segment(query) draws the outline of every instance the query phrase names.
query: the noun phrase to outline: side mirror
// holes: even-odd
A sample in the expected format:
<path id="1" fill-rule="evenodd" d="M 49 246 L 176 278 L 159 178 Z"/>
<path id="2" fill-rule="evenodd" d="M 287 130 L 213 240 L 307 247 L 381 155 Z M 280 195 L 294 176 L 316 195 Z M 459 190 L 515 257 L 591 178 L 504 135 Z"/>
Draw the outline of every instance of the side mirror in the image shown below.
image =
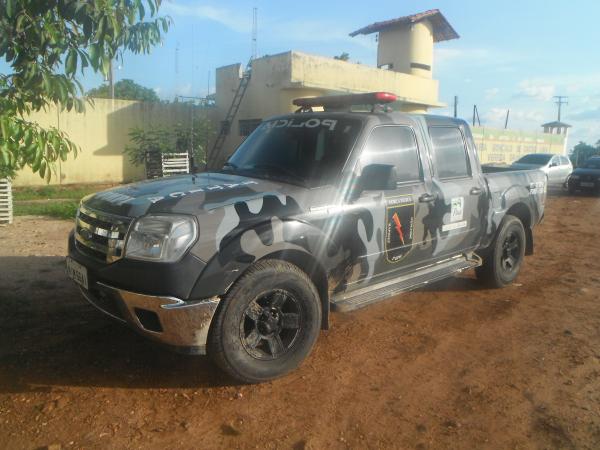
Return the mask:
<path id="1" fill-rule="evenodd" d="M 364 167 L 360 176 L 358 179 L 354 189 L 354 195 L 356 196 L 365 191 L 369 191 L 392 190 L 396 189 L 397 177 L 395 167 L 391 165 L 377 164 L 371 164 Z"/>

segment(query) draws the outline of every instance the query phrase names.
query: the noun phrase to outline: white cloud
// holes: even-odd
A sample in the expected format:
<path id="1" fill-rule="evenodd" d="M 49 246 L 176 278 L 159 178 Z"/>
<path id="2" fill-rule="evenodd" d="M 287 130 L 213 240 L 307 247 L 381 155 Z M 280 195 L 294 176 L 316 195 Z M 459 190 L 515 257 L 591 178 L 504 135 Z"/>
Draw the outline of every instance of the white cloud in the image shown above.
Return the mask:
<path id="1" fill-rule="evenodd" d="M 434 61 L 438 63 L 443 63 L 458 60 L 482 60 L 490 58 L 490 51 L 486 49 L 476 48 L 456 48 L 434 47 Z"/>
<path id="2" fill-rule="evenodd" d="M 162 8 L 165 13 L 174 16 L 196 17 L 207 20 L 219 23 L 234 31 L 241 33 L 247 33 L 251 32 L 252 26 L 251 19 L 251 15 L 248 13 L 241 14 L 232 10 L 220 7 L 216 7 L 208 5 L 189 5 L 172 2 L 164 2 Z"/>
<path id="3" fill-rule="evenodd" d="M 518 86 L 518 95 L 529 97 L 537 100 L 546 101 L 551 100 L 555 94 L 556 88 L 555 84 L 550 83 L 546 81 L 538 79 L 527 79 L 520 82 Z"/>
<path id="4" fill-rule="evenodd" d="M 485 100 L 490 100 L 494 98 L 499 94 L 500 90 L 499 88 L 495 87 L 487 89 L 484 92 L 484 96 Z"/>
<path id="5" fill-rule="evenodd" d="M 543 112 L 537 109 L 532 110 L 528 109 L 512 109 L 511 107 L 509 115 L 509 128 L 514 129 L 524 129 L 537 130 L 544 120 L 544 116 Z M 507 112 L 507 108 L 499 108 L 495 107 L 488 110 L 482 115 L 482 119 L 485 121 L 485 125 L 492 127 L 499 127 L 503 128 L 505 123 Z"/>

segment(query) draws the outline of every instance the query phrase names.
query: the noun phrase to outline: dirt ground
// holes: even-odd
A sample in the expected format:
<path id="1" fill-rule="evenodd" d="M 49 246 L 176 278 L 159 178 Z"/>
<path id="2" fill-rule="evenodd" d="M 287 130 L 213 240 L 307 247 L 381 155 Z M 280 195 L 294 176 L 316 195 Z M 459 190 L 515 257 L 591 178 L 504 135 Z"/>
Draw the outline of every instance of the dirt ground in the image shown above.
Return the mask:
<path id="1" fill-rule="evenodd" d="M 536 255 L 528 258 L 517 284 L 502 290 L 481 289 L 470 274 L 348 314 L 333 314 L 331 331 L 322 332 L 315 351 L 301 368 L 283 380 L 245 387 L 225 377 L 205 357 L 186 357 L 162 350 L 88 306 L 64 273 L 65 238 L 73 223 L 32 217 L 17 218 L 15 226 L 0 228 L 0 449 L 71 448 L 273 448 L 318 449 L 332 448 L 599 449 L 600 441 L 600 198 L 559 196 L 548 199 L 546 220 L 536 231 Z"/>

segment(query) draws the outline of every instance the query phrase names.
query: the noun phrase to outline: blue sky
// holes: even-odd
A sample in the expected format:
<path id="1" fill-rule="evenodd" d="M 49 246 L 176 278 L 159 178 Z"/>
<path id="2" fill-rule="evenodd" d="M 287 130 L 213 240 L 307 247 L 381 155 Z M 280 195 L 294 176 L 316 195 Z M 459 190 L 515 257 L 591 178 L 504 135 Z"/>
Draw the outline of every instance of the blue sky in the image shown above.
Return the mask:
<path id="1" fill-rule="evenodd" d="M 416 1 L 380 0 L 376 2 L 314 1 L 235 0 L 231 1 L 163 0 L 162 13 L 170 15 L 174 21 L 173 27 L 165 37 L 163 45 L 156 48 L 150 56 L 126 55 L 123 65 L 115 71 L 116 79 L 130 78 L 157 91 L 161 97 L 171 99 L 175 94 L 201 96 L 206 94 L 208 82 L 214 87 L 214 69 L 220 66 L 249 60 L 251 50 L 252 7 L 258 7 L 258 55 L 279 53 L 290 49 L 330 56 L 348 51 L 352 61 L 375 66 L 376 44 L 374 35 L 349 38 L 348 33 L 370 23 L 438 7 L 460 35 L 460 39 L 436 44 L 433 76 L 440 81 L 440 99 L 450 105 L 454 95 L 459 95 L 459 115 L 469 119 L 476 102 L 483 124 L 502 127 L 507 107 L 511 110 L 510 129 L 540 130 L 540 123 L 556 119 L 556 111 L 552 95 L 567 95 L 570 103 L 563 108 L 563 120 L 573 125 L 570 141 L 571 146 L 579 140 L 594 142 L 600 139 L 600 59 L 598 53 L 600 34 L 597 19 L 600 15 L 600 2 L 590 0 L 563 2 L 527 0 L 483 1 L 468 0 L 456 1 Z M 101 83 L 101 78 L 90 74 L 83 82 L 87 89 Z"/>

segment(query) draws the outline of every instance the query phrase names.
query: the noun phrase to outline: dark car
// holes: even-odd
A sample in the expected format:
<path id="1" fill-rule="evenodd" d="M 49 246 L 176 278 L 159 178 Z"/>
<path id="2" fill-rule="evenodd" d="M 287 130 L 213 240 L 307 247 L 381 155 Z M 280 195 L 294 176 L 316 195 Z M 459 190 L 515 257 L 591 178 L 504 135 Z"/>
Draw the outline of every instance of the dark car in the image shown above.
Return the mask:
<path id="1" fill-rule="evenodd" d="M 594 156 L 587 160 L 584 165 L 575 169 L 572 174 L 569 180 L 568 187 L 570 193 L 574 193 L 577 191 L 584 191 L 593 192 L 600 195 L 600 156 Z"/>
<path id="2" fill-rule="evenodd" d="M 393 94 L 324 97 L 296 102 L 302 111 L 265 120 L 219 170 L 132 184 L 83 198 L 69 242 L 68 272 L 93 305 L 147 337 L 182 351 L 209 355 L 228 373 L 244 382 L 259 382 L 280 376 L 296 368 L 310 353 L 321 329 L 328 328 L 330 310 L 350 311 L 474 267 L 481 279 L 492 286 L 504 287 L 516 279 L 526 254 L 533 253 L 533 229 L 543 218 L 547 176 L 541 171 L 482 170 L 468 123 L 453 118 L 392 112 L 375 104 L 369 112 L 349 112 L 350 106 L 394 100 Z M 334 105 L 337 112 L 311 112 L 312 106 Z"/>

